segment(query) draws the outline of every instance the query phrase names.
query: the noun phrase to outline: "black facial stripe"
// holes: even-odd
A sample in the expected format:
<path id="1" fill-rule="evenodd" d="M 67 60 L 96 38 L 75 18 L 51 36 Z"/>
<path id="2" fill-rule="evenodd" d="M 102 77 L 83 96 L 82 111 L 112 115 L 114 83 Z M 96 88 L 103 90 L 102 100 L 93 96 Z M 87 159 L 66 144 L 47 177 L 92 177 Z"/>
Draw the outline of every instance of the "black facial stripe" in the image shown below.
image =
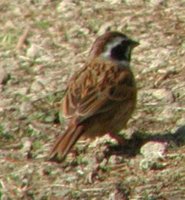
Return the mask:
<path id="1" fill-rule="evenodd" d="M 130 55 L 131 53 L 129 49 L 130 47 L 130 42 L 128 40 L 124 40 L 120 45 L 118 45 L 112 49 L 111 53 L 111 57 L 116 60 L 121 60 L 130 61 Z"/>

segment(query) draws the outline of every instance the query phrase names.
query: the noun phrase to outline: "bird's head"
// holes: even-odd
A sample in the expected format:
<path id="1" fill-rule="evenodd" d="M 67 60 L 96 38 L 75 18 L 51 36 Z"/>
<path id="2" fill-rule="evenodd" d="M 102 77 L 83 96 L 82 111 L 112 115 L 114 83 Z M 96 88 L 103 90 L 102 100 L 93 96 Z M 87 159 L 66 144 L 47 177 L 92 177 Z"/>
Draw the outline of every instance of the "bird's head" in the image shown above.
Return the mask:
<path id="1" fill-rule="evenodd" d="M 101 58 L 106 60 L 110 60 L 119 64 L 129 64 L 131 57 L 131 53 L 134 47 L 138 46 L 140 44 L 139 43 L 127 37 L 126 35 L 119 32 L 106 32 L 106 33 L 98 37 L 93 44 L 91 49 L 90 52 L 90 58 L 94 59 L 95 58 Z"/>

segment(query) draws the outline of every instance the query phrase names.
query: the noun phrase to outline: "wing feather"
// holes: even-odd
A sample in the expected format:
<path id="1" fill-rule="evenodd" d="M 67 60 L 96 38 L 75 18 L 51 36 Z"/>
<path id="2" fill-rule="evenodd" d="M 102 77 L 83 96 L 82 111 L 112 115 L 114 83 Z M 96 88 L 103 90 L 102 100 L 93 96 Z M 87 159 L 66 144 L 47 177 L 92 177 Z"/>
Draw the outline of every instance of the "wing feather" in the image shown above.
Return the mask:
<path id="1" fill-rule="evenodd" d="M 127 68 L 118 68 L 120 67 L 113 64 L 109 64 L 100 62 L 98 63 L 92 65 L 94 66 L 87 66 L 87 65 L 74 75 L 69 83 L 66 95 L 63 100 L 62 108 L 63 112 L 66 117 L 76 117 L 78 121 L 82 121 L 86 119 L 99 113 L 105 112 L 113 108 L 115 103 L 119 101 L 128 101 L 129 98 L 133 98 L 133 95 L 135 95 L 135 83 L 133 75 L 131 71 Z M 101 72 L 102 68 L 104 71 Z"/>

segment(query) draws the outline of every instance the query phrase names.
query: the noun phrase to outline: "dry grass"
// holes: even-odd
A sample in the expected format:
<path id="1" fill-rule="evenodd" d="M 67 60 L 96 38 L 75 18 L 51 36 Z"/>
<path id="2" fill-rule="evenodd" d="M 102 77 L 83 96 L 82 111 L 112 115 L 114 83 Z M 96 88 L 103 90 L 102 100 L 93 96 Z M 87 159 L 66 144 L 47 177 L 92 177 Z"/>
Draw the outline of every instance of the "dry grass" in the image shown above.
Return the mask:
<path id="1" fill-rule="evenodd" d="M 185 199 L 185 145 L 184 129 L 185 121 L 185 94 L 184 62 L 185 46 L 185 2 L 172 0 L 167 1 L 161 0 L 150 1 L 114 0 L 98 1 L 54 0 L 29 0 L 25 1 L 19 0 L 0 0 L 0 96 L 0 172 L 0 199 L 14 200 L 19 199 L 55 200 L 60 199 L 108 199 L 155 200 L 174 199 L 178 200 Z M 72 71 L 81 66 L 84 61 L 92 41 L 108 29 L 121 31 L 140 41 L 141 45 L 134 52 L 132 64 L 136 75 L 139 90 L 137 111 L 129 123 L 127 134 L 134 130 L 137 132 L 134 142 L 125 150 L 114 147 L 113 143 L 105 145 L 106 138 L 96 141 L 89 147 L 84 143 L 79 143 L 74 154 L 61 164 L 47 162 L 47 155 L 52 144 L 57 135 L 61 133 L 64 128 L 65 122 L 61 119 L 63 125 L 58 124 L 57 104 L 62 97 L 66 82 Z M 154 136 L 162 134 L 163 140 L 169 141 L 169 148 L 162 160 L 157 161 L 157 166 L 147 169 L 141 167 L 143 157 L 138 151 L 145 140 Z M 135 144 L 141 142 L 140 146 Z"/>

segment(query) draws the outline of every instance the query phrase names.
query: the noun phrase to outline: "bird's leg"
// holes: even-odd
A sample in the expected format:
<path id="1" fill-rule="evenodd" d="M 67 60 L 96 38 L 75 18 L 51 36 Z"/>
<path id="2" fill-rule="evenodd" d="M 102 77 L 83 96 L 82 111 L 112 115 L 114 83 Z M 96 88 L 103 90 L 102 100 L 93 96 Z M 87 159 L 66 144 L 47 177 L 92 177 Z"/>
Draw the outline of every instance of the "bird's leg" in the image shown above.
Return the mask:
<path id="1" fill-rule="evenodd" d="M 124 139 L 122 135 L 121 137 L 121 135 L 110 132 L 109 133 L 110 137 L 114 138 L 120 145 L 124 145 L 125 143 L 125 139 Z"/>

